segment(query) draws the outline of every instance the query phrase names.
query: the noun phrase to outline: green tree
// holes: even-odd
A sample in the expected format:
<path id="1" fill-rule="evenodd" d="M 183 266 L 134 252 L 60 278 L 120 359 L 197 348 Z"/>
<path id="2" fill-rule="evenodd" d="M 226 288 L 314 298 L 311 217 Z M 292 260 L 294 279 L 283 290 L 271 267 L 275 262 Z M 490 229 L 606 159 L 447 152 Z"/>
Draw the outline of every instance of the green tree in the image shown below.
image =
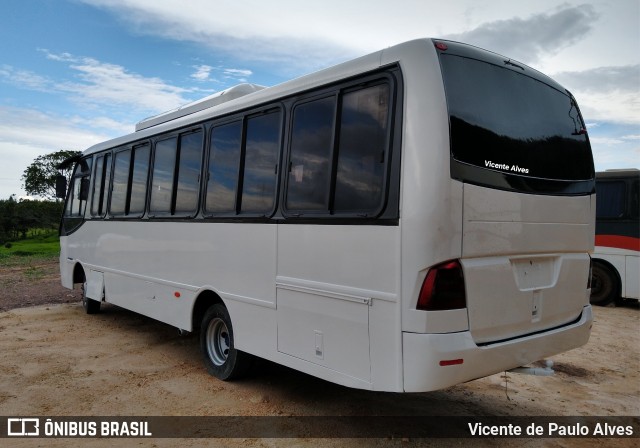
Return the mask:
<path id="1" fill-rule="evenodd" d="M 70 157 L 80 154 L 80 151 L 64 150 L 60 150 L 49 154 L 38 156 L 25 170 L 22 176 L 23 188 L 29 195 L 38 196 L 49 199 L 56 199 L 56 177 L 60 171 L 56 167 L 63 161 Z M 62 172 L 67 178 L 67 182 L 71 178 L 73 165 L 67 168 Z"/>

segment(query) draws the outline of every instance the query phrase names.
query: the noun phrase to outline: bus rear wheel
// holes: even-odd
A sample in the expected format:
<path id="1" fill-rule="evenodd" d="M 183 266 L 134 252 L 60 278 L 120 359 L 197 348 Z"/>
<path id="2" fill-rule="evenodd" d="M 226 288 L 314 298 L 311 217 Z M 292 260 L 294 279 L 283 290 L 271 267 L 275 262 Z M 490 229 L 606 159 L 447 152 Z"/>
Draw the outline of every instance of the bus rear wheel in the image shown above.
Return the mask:
<path id="1" fill-rule="evenodd" d="M 209 308 L 205 314 L 201 324 L 200 339 L 200 347 L 204 357 L 205 364 L 209 373 L 217 378 L 225 381 L 240 377 L 247 371 L 251 361 L 251 356 L 235 349 L 233 329 L 229 314 L 225 306 L 221 304 L 215 304 Z"/>
<path id="2" fill-rule="evenodd" d="M 592 277 L 590 302 L 592 305 L 605 306 L 611 303 L 616 297 L 618 289 L 617 286 L 617 278 L 614 272 L 610 268 L 600 263 L 594 263 L 592 269 Z"/>

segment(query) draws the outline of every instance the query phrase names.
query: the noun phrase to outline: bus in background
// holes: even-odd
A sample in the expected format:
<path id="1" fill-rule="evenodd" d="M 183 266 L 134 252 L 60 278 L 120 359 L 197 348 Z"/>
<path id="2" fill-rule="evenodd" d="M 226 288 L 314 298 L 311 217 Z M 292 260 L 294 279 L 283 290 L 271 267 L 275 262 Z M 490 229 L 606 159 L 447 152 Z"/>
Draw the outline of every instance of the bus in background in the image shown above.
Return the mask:
<path id="1" fill-rule="evenodd" d="M 573 95 L 550 78 L 510 58 L 462 43 L 420 38 L 267 89 L 247 84 L 138 123 L 134 133 L 90 147 L 76 160 L 61 225 L 61 278 L 66 288 L 82 285 L 85 311 L 97 312 L 106 301 L 188 331 L 198 332 L 204 362 L 211 374 L 225 381 L 243 374 L 254 355 L 342 385 L 370 390 L 415 392 L 439 389 L 513 368 L 586 344 L 592 323 L 589 276 L 595 221 L 595 176 L 589 138 Z"/>
<path id="2" fill-rule="evenodd" d="M 607 305 L 614 301 L 640 298 L 640 225 L 639 200 L 640 192 L 640 170 L 630 169 L 626 170 L 611 170 L 596 173 L 596 187 L 597 193 L 595 251 L 593 255 L 591 303 L 597 305 Z"/>

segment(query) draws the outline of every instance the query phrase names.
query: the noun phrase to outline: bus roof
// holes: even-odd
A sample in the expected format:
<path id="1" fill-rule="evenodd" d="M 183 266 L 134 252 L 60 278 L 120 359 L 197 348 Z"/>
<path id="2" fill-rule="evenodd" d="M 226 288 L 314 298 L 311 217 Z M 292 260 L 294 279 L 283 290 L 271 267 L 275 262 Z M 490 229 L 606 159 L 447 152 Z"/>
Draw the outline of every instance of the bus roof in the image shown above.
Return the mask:
<path id="1" fill-rule="evenodd" d="M 640 170 L 633 168 L 628 168 L 624 169 L 614 169 L 608 170 L 601 172 L 596 172 L 596 179 L 609 178 L 627 178 L 640 177 Z"/>
<path id="2" fill-rule="evenodd" d="M 184 105 L 177 108 L 142 120 L 136 124 L 135 129 L 136 132 L 185 116 L 189 115 L 202 110 L 210 108 L 215 106 L 263 89 L 265 86 L 247 83 L 242 83 L 193 102 Z"/>
<path id="3" fill-rule="evenodd" d="M 381 66 L 381 56 L 384 50 L 382 50 L 335 66 L 270 87 L 260 89 L 255 88 L 253 92 L 237 95 L 231 99 L 220 101 L 215 105 L 215 98 L 223 96 L 221 92 L 213 95 L 213 100 L 205 107 L 198 110 L 199 105 L 207 104 L 207 98 L 183 106 L 189 112 L 180 115 L 180 108 L 143 120 L 136 125 L 137 132 L 132 133 L 93 145 L 83 152 L 86 155 L 122 145 L 193 124 L 202 122 L 212 118 L 230 113 L 278 99 L 318 86 L 377 69 Z M 223 92 L 236 91 L 235 86 Z M 249 90 L 247 87 L 240 90 Z"/>
<path id="4" fill-rule="evenodd" d="M 313 88 L 341 80 L 377 69 L 385 65 L 402 62 L 405 58 L 409 59 L 416 54 L 416 48 L 434 48 L 434 42 L 447 42 L 457 54 L 473 56 L 500 65 L 505 62 L 505 57 L 496 53 L 466 44 L 438 39 L 424 38 L 406 42 L 288 81 L 272 87 L 265 87 L 253 84 L 241 84 L 167 112 L 144 119 L 136 124 L 135 132 L 93 145 L 83 152 L 86 155 L 127 144 L 187 126 L 197 124 L 221 116 L 290 96 Z M 556 89 L 564 90 L 561 86 L 545 75 L 517 61 L 513 61 L 519 69 L 527 69 L 527 75 L 548 84 Z"/>

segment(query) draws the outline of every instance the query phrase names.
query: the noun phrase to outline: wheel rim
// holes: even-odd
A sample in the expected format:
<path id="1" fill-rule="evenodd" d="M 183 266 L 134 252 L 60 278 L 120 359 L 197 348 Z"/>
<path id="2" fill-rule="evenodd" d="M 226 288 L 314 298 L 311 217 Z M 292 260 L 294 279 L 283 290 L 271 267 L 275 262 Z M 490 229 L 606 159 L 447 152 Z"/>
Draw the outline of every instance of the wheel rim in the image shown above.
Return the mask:
<path id="1" fill-rule="evenodd" d="M 230 338 L 228 329 L 223 319 L 215 318 L 209 324 L 207 328 L 207 349 L 209 357 L 215 365 L 220 366 L 224 364 L 228 357 L 230 349 Z"/>

